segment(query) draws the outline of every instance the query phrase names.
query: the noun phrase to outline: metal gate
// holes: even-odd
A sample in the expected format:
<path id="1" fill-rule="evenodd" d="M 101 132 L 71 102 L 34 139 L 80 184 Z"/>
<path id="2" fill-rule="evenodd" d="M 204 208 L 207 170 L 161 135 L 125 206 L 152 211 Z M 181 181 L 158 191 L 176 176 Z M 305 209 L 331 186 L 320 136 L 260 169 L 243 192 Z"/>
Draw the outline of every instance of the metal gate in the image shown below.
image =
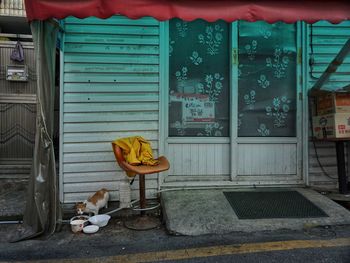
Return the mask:
<path id="1" fill-rule="evenodd" d="M 25 36 L 21 35 L 20 38 L 27 38 L 27 41 L 21 42 L 24 50 L 24 62 L 15 62 L 10 59 L 10 55 L 16 44 L 15 39 L 11 38 L 12 41 L 0 41 L 0 134 L 0 179 L 6 179 L 25 178 L 29 175 L 33 154 L 33 150 L 35 138 L 36 114 L 36 73 L 34 55 L 34 47 L 32 42 L 27 42 L 31 36 Z M 7 79 L 10 67 L 25 66 L 27 71 L 28 78 L 27 81 L 13 81 Z M 5 34 L 5 37 L 17 36 Z"/>

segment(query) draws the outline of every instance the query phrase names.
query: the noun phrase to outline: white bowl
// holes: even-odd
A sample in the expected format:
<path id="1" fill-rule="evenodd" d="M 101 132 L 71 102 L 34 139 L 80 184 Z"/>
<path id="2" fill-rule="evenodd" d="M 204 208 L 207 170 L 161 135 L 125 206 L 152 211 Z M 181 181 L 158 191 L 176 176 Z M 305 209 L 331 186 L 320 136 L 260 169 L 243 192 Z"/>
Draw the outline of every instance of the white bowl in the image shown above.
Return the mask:
<path id="1" fill-rule="evenodd" d="M 71 228 L 72 232 L 76 233 L 82 231 L 84 227 L 84 223 L 87 221 L 81 220 L 74 220 L 70 222 L 71 226 Z"/>
<path id="2" fill-rule="evenodd" d="M 107 225 L 109 220 L 110 220 L 111 216 L 106 214 L 99 214 L 101 215 L 96 215 L 89 218 L 89 222 L 94 225 L 96 225 L 100 227 L 103 227 Z"/>
<path id="3" fill-rule="evenodd" d="M 73 220 L 83 220 L 87 222 L 90 217 L 86 215 L 79 215 L 72 217 L 70 220 L 71 223 Z"/>
<path id="4" fill-rule="evenodd" d="M 77 233 L 77 232 L 81 232 L 83 229 L 88 223 L 88 221 L 89 217 L 85 216 L 74 216 L 74 217 L 70 219 L 70 223 L 72 232 Z"/>
<path id="5" fill-rule="evenodd" d="M 89 234 L 95 233 L 99 230 L 99 226 L 95 225 L 89 225 L 83 228 L 83 232 Z"/>

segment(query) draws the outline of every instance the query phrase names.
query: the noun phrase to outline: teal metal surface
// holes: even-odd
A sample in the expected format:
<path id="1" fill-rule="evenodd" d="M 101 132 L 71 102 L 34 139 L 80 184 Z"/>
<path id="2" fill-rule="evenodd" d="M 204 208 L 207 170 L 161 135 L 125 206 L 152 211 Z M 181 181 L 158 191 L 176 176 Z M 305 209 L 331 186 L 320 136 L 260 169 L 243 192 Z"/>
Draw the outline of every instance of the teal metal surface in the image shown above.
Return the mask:
<path id="1" fill-rule="evenodd" d="M 62 82 L 63 90 L 61 96 L 62 103 L 61 112 L 62 146 L 61 169 L 62 191 L 61 198 L 65 203 L 83 200 L 89 195 L 100 188 L 105 187 L 111 190 L 111 200 L 118 200 L 119 181 L 124 175 L 115 161 L 110 142 L 117 138 L 140 135 L 148 139 L 151 143 L 155 155 L 158 156 L 159 113 L 159 22 L 151 18 L 145 18 L 134 20 L 119 16 L 114 16 L 108 19 L 89 18 L 81 19 L 70 17 L 64 20 L 64 30 L 62 68 Z M 158 188 L 157 176 L 149 176 L 147 180 L 147 191 L 153 191 Z M 137 196 L 137 189 L 133 189 L 133 197 Z"/>
<path id="2" fill-rule="evenodd" d="M 321 76 L 331 62 L 349 39 L 350 33 L 350 21 L 345 21 L 338 24 L 331 24 L 325 21 L 321 21 L 309 26 L 309 36 L 308 40 L 309 56 L 309 88 L 311 88 Z M 344 59 L 342 64 L 338 67 L 336 72 L 331 75 L 326 83 L 322 87 L 322 89 L 335 90 L 343 87 L 349 84 L 350 78 L 350 57 L 348 54 Z"/>

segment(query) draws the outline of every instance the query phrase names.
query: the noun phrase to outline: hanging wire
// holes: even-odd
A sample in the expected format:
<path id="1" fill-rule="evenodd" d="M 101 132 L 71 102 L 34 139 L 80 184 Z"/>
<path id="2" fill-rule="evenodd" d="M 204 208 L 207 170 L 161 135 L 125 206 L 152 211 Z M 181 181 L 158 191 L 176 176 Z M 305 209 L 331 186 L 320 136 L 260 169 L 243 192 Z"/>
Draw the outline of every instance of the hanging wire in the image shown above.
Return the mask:
<path id="1" fill-rule="evenodd" d="M 314 149 L 315 152 L 315 156 L 318 164 L 322 171 L 324 175 L 333 180 L 337 180 L 337 178 L 335 178 L 329 175 L 329 174 L 324 168 L 321 162 L 320 163 L 319 155 L 317 151 L 317 147 L 316 144 L 313 130 L 312 113 L 311 101 L 311 97 L 309 95 L 308 99 L 309 98 L 308 104 L 309 108 L 309 122 L 311 126 L 311 136 Z"/>

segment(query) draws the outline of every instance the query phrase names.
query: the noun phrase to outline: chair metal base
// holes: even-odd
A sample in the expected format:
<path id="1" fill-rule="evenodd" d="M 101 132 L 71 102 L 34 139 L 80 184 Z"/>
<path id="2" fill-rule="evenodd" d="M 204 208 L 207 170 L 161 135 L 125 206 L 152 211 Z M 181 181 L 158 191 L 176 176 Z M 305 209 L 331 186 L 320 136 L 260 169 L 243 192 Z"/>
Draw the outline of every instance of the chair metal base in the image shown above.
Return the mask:
<path id="1" fill-rule="evenodd" d="M 159 219 L 146 215 L 142 215 L 130 220 L 124 222 L 125 227 L 129 229 L 136 230 L 148 230 L 153 229 L 159 226 L 160 224 L 160 223 Z"/>
<path id="2" fill-rule="evenodd" d="M 140 203 L 141 202 L 135 202 L 131 207 L 132 210 L 135 211 L 150 211 L 158 209 L 160 207 L 160 203 L 158 201 L 154 200 L 147 200 L 147 203 L 146 203 L 144 208 L 141 208 Z"/>

